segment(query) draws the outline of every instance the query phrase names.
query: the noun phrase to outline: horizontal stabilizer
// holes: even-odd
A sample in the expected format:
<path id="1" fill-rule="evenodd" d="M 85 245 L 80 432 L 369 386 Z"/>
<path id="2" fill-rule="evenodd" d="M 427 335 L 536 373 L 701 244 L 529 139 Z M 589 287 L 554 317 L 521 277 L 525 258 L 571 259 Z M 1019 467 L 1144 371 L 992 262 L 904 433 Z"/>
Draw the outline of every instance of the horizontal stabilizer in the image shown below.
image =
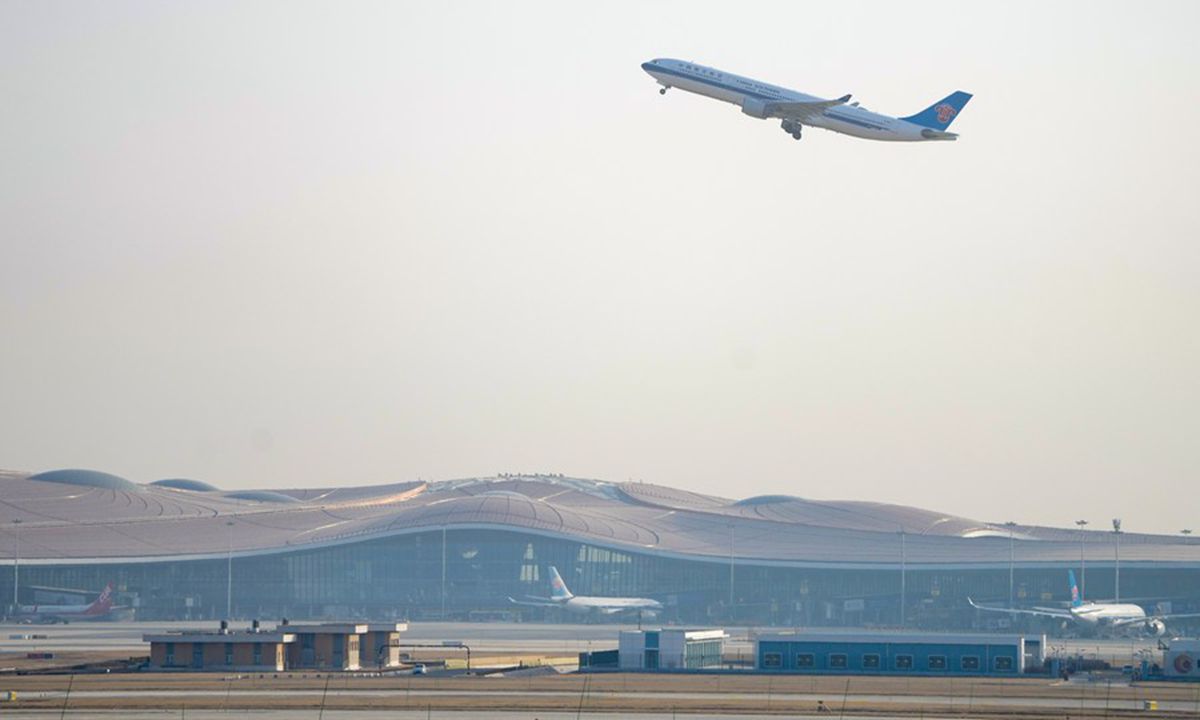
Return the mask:
<path id="1" fill-rule="evenodd" d="M 954 133 L 946 132 L 925 128 L 921 132 L 922 137 L 927 140 L 937 140 L 954 141 L 958 138 L 958 134 Z"/>

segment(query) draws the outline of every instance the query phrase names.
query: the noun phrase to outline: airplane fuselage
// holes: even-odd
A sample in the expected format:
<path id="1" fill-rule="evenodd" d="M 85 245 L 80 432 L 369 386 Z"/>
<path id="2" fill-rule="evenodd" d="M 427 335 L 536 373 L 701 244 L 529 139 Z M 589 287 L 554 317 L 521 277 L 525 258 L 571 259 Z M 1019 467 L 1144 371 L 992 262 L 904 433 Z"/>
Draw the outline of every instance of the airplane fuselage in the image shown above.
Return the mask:
<path id="1" fill-rule="evenodd" d="M 1133 621 L 1147 618 L 1144 608 L 1135 604 L 1095 603 L 1089 603 L 1070 608 L 1070 613 L 1075 619 L 1085 623 L 1098 625 L 1115 621 Z"/>
<path id="2" fill-rule="evenodd" d="M 568 611 L 583 614 L 594 612 L 601 612 L 612 613 L 624 611 L 648 610 L 655 611 L 663 609 L 661 603 L 652 599 L 644 598 L 622 598 L 602 597 L 574 596 L 561 602 Z"/>
<path id="3" fill-rule="evenodd" d="M 89 620 L 104 620 L 111 614 L 109 610 L 98 611 L 92 610 L 90 605 L 38 605 L 36 606 L 21 606 L 14 619 L 21 621 L 39 623 L 50 623 Z"/>
<path id="4" fill-rule="evenodd" d="M 666 88 L 676 88 L 746 108 L 757 102 L 822 102 L 820 98 L 694 63 L 673 59 L 656 59 L 641 65 L 644 70 Z M 864 139 L 887 141 L 919 141 L 955 139 L 953 133 L 938 133 L 914 123 L 866 110 L 856 104 L 832 107 L 802 121 L 805 126 L 814 126 Z"/>

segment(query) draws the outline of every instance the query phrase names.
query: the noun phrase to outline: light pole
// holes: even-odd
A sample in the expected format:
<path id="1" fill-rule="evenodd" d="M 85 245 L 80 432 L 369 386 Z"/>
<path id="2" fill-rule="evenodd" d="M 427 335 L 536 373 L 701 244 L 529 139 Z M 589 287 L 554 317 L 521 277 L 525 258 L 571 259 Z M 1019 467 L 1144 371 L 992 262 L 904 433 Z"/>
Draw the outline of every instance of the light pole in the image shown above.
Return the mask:
<path id="1" fill-rule="evenodd" d="M 1010 609 L 1014 604 L 1014 565 L 1015 557 L 1014 534 L 1014 529 L 1017 524 L 1013 521 L 1008 521 L 1003 524 L 1008 529 L 1010 550 L 1009 575 L 1009 603 Z"/>
<path id="2" fill-rule="evenodd" d="M 225 617 L 226 620 L 231 619 L 232 579 L 232 528 L 235 523 L 231 520 L 226 521 L 227 531 L 227 601 Z"/>
<path id="3" fill-rule="evenodd" d="M 1115 602 L 1120 603 L 1120 584 L 1119 567 L 1120 557 L 1119 552 L 1120 548 L 1121 522 L 1120 518 L 1113 518 L 1112 523 L 1113 531 L 1115 538 Z"/>
<path id="4" fill-rule="evenodd" d="M 446 619 L 446 573 L 447 551 L 447 528 L 443 524 L 442 531 L 441 581 L 440 597 L 441 603 L 441 611 L 440 616 L 443 621 Z"/>
<path id="5" fill-rule="evenodd" d="M 18 594 L 19 582 L 20 538 L 19 531 L 22 520 L 18 518 L 11 521 L 14 527 L 15 539 L 14 568 L 13 608 L 14 615 L 19 614 L 20 610 Z"/>
<path id="6" fill-rule="evenodd" d="M 729 608 L 731 622 L 733 622 L 735 617 L 734 605 L 735 595 L 734 582 L 735 584 L 734 555 L 734 522 L 730 519 L 729 526 Z"/>
<path id="7" fill-rule="evenodd" d="M 900 596 L 900 626 L 904 627 L 906 623 L 906 532 L 902 527 L 899 532 L 900 538 L 901 557 Z"/>
<path id="8" fill-rule="evenodd" d="M 1081 602 L 1086 596 L 1086 571 L 1085 548 L 1086 533 L 1084 530 L 1089 523 L 1086 519 L 1075 520 L 1075 524 L 1080 528 L 1081 569 L 1080 586 L 1080 598 Z"/>

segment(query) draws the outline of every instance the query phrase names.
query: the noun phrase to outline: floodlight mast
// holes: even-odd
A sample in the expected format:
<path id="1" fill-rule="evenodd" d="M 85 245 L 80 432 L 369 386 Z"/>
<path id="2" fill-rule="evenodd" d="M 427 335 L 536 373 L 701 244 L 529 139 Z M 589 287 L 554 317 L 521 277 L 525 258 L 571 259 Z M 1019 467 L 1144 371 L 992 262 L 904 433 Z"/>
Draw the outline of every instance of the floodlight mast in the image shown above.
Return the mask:
<path id="1" fill-rule="evenodd" d="M 1080 584 L 1080 600 L 1082 601 L 1086 596 L 1086 561 L 1084 551 L 1085 547 L 1086 533 L 1083 528 L 1090 523 L 1085 519 L 1075 520 L 1075 524 L 1080 528 L 1081 571 Z"/>
<path id="2" fill-rule="evenodd" d="M 1120 518 L 1114 518 L 1112 521 L 1113 532 L 1115 537 L 1115 595 L 1114 602 L 1120 603 L 1120 539 L 1122 532 Z"/>
<path id="3" fill-rule="evenodd" d="M 225 617 L 227 620 L 231 619 L 232 593 L 232 529 L 235 523 L 231 520 L 225 522 L 228 529 L 227 532 L 227 601 Z"/>
<path id="4" fill-rule="evenodd" d="M 1015 560 L 1014 529 L 1017 524 L 1013 521 L 1008 521 L 1003 524 L 1008 529 L 1009 539 L 1010 558 L 1009 565 L 1009 607 L 1014 607 L 1014 568 Z"/>
<path id="5" fill-rule="evenodd" d="M 900 594 L 900 626 L 905 627 L 906 605 L 906 531 L 902 526 L 899 531 L 901 555 Z"/>
<path id="6" fill-rule="evenodd" d="M 20 526 L 23 521 L 19 517 L 12 520 L 15 538 L 14 567 L 14 571 L 13 576 L 14 580 L 13 589 L 13 615 L 20 613 L 19 596 L 18 598 L 19 580 L 20 546 Z"/>

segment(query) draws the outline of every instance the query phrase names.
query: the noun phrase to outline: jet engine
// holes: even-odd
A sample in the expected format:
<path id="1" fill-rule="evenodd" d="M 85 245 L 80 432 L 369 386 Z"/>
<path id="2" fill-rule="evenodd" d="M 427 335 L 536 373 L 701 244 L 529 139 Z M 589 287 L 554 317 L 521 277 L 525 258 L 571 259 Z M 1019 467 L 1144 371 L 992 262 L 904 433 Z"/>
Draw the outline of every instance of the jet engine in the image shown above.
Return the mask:
<path id="1" fill-rule="evenodd" d="M 1165 624 L 1162 620 L 1156 619 L 1150 619 L 1145 622 L 1144 627 L 1144 632 L 1148 635 L 1158 637 L 1163 636 L 1166 632 Z"/>
<path id="2" fill-rule="evenodd" d="M 741 107 L 743 113 L 759 119 L 765 119 L 770 116 L 767 107 L 767 101 L 750 97 L 746 97 L 743 101 Z"/>

